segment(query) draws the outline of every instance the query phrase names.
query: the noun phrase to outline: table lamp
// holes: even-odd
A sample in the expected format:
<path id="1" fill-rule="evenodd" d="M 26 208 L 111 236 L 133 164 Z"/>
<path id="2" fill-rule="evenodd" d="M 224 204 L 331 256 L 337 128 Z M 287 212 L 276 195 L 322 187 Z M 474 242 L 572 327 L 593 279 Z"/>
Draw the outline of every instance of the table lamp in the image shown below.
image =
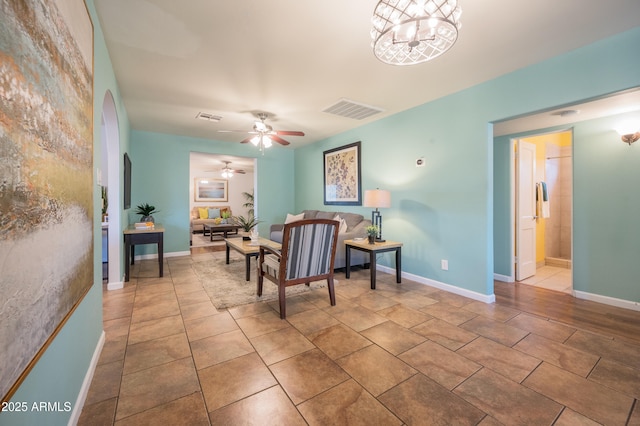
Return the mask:
<path id="1" fill-rule="evenodd" d="M 389 208 L 391 204 L 390 199 L 390 192 L 386 190 L 374 189 L 376 190 L 366 190 L 364 196 L 364 207 L 375 207 L 375 209 L 372 213 L 372 218 L 371 220 L 372 224 L 378 227 L 378 234 L 376 238 L 376 242 L 385 242 L 382 238 L 382 216 L 378 209 L 379 208 Z"/>

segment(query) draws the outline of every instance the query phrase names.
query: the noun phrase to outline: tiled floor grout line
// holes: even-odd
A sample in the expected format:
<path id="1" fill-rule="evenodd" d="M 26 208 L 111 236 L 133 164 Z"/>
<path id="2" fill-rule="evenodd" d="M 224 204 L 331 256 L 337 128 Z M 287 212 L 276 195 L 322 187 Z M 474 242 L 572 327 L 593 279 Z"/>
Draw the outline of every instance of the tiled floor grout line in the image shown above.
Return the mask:
<path id="1" fill-rule="evenodd" d="M 268 305 L 269 309 L 263 312 L 253 311 L 247 314 L 238 311 L 239 318 L 233 315 L 230 309 L 220 310 L 214 308 L 218 313 L 211 316 L 213 318 L 222 313 L 226 313 L 232 320 L 237 330 L 239 330 L 250 346 L 253 354 L 257 356 L 263 366 L 267 369 L 275 384 L 262 390 L 257 390 L 252 393 L 218 407 L 210 411 L 204 392 L 202 370 L 239 358 L 233 358 L 206 366 L 198 369 L 192 344 L 196 341 L 190 341 L 186 325 L 185 310 L 188 305 L 198 303 L 194 297 L 185 304 L 181 304 L 190 294 L 200 290 L 193 290 L 179 291 L 178 286 L 183 284 L 188 285 L 192 284 L 180 276 L 183 270 L 188 270 L 197 277 L 193 269 L 193 260 L 184 264 L 168 259 L 165 265 L 166 281 L 171 283 L 171 289 L 177 305 L 183 329 L 190 352 L 189 356 L 181 359 L 190 358 L 198 381 L 198 391 L 206 412 L 208 421 L 211 422 L 211 414 L 216 411 L 226 409 L 235 404 L 245 401 L 265 391 L 277 387 L 286 397 L 289 402 L 295 409 L 299 416 L 303 417 L 300 407 L 304 404 L 333 391 L 351 381 L 355 383 L 397 419 L 403 421 L 393 407 L 386 404 L 381 398 L 385 394 L 393 394 L 397 390 L 404 388 L 417 376 L 430 377 L 400 357 L 404 354 L 427 342 L 431 342 L 443 348 L 480 365 L 480 368 L 465 378 L 450 389 L 445 387 L 451 396 L 465 401 L 484 413 L 481 421 L 492 419 L 491 414 L 487 412 L 480 406 L 476 405 L 462 397 L 464 384 L 473 382 L 473 378 L 486 375 L 487 373 L 479 374 L 486 371 L 490 374 L 497 374 L 513 382 L 513 378 L 504 375 L 498 371 L 466 356 L 459 351 L 483 337 L 496 344 L 502 345 L 506 348 L 537 359 L 538 363 L 523 377 L 515 383 L 557 404 L 562 407 L 552 422 L 553 424 L 565 415 L 570 416 L 576 408 L 567 410 L 569 406 L 538 390 L 533 383 L 525 385 L 524 383 L 545 373 L 545 368 L 549 371 L 549 365 L 575 376 L 591 386 L 607 388 L 613 392 L 623 395 L 622 391 L 606 382 L 601 382 L 589 379 L 599 367 L 604 359 L 602 355 L 597 355 L 597 359 L 590 367 L 589 371 L 583 376 L 574 372 L 575 370 L 569 370 L 552 364 L 536 355 L 532 355 L 521 346 L 517 348 L 515 346 L 527 339 L 530 335 L 535 335 L 533 331 L 515 326 L 526 324 L 521 321 L 531 321 L 524 317 L 531 317 L 537 321 L 543 321 L 550 325 L 557 325 L 565 328 L 570 332 L 562 336 L 562 340 L 548 339 L 553 343 L 572 350 L 588 355 L 595 355 L 599 349 L 586 351 L 585 339 L 591 339 L 591 334 L 603 344 L 608 340 L 620 342 L 616 348 L 623 348 L 629 345 L 638 346 L 638 342 L 631 337 L 621 336 L 583 328 L 579 325 L 557 320 L 553 318 L 528 311 L 520 307 L 508 307 L 504 304 L 496 303 L 493 309 L 486 309 L 482 306 L 476 305 L 474 301 L 466 301 L 458 296 L 435 291 L 427 293 L 427 297 L 431 296 L 437 300 L 436 305 L 455 312 L 467 312 L 463 315 L 474 316 L 456 324 L 449 323 L 438 316 L 429 315 L 428 310 L 415 309 L 431 318 L 426 321 L 412 326 L 407 326 L 396 323 L 391 318 L 379 313 L 387 308 L 380 307 L 385 303 L 381 297 L 396 303 L 390 306 L 405 305 L 401 302 L 393 298 L 411 292 L 416 295 L 423 294 L 420 287 L 413 288 L 408 284 L 403 291 L 393 296 L 393 292 L 381 293 L 372 293 L 367 289 L 360 291 L 362 284 L 355 282 L 363 278 L 352 279 L 350 286 L 341 291 L 342 294 L 336 293 L 345 303 L 352 304 L 363 310 L 385 318 L 384 322 L 363 329 L 358 331 L 345 322 L 346 317 L 341 316 L 342 311 L 329 312 L 322 306 L 315 303 L 318 297 L 311 299 L 303 295 L 297 296 L 314 307 L 311 309 L 301 306 L 302 310 L 295 314 L 316 311 L 323 312 L 336 321 L 335 325 L 329 327 L 341 326 L 366 340 L 369 344 L 362 348 L 344 354 L 337 358 L 330 358 L 331 362 L 337 365 L 346 375 L 345 379 L 336 383 L 314 395 L 310 396 L 296 404 L 286 387 L 277 374 L 273 371 L 273 366 L 309 352 L 317 350 L 326 356 L 325 351 L 310 338 L 312 333 L 305 333 L 287 319 L 281 321 L 287 321 L 287 327 L 276 330 L 268 331 L 249 338 L 246 328 L 243 328 L 239 322 L 240 319 L 252 317 L 270 312 L 277 312 L 274 306 L 277 305 L 277 300 L 268 302 L 260 302 Z M 357 353 L 375 347 L 400 362 L 406 367 L 415 370 L 411 375 L 387 388 L 376 397 L 366 386 L 366 382 L 362 382 L 350 372 L 344 368 L 343 364 L 338 361 L 347 359 Z M 306 342 L 310 343 L 313 347 L 302 352 L 291 354 L 269 365 L 258 349 L 255 342 L 256 338 L 276 333 L 281 330 L 290 328 L 303 336 Z M 127 317 L 128 321 L 127 332 L 124 348 L 121 360 L 122 366 L 119 383 L 119 389 L 115 405 L 114 420 L 121 402 L 121 391 L 125 376 L 125 369 L 127 357 L 130 349 L 131 333 L 134 325 L 133 321 L 137 302 L 146 301 L 139 292 L 150 291 L 151 296 L 145 297 L 152 297 L 154 289 L 150 287 L 142 287 L 143 285 L 154 286 L 153 282 L 142 284 L 145 278 L 136 276 L 135 280 L 132 284 L 132 296 L 122 292 L 122 298 L 127 313 L 124 317 L 109 318 L 109 321 Z M 396 354 L 387 347 L 383 346 L 363 333 L 385 323 L 392 323 L 425 339 L 420 343 L 414 343 Z M 444 321 L 448 325 L 469 333 L 477 335 L 454 350 L 413 329 L 435 320 Z M 496 340 L 489 335 L 485 335 L 477 328 L 496 323 L 494 324 L 502 324 L 498 327 L 508 326 L 513 328 L 503 328 L 507 330 L 516 329 L 527 333 L 515 340 L 510 337 L 508 346 L 504 341 Z M 627 422 L 633 417 L 637 407 L 637 398 L 632 396 L 632 403 L 626 418 Z M 161 406 L 156 405 L 134 413 L 120 419 L 119 421 L 155 410 Z M 120 303 L 117 298 L 105 301 L 117 309 Z M 186 396 L 177 396 L 174 400 L 162 402 L 163 405 L 179 401 Z M 138 274 L 142 268 L 143 264 L 138 264 L 134 270 Z M 579 307 L 587 306 L 583 309 L 588 309 L 590 305 L 578 304 Z M 503 307 L 507 309 L 513 309 L 513 314 L 504 309 L 497 309 Z M 198 277 L 198 284 L 204 290 L 201 280 Z M 617 358 L 606 358 L 615 363 Z M 620 366 L 634 365 L 630 363 L 625 363 Z M 131 301 L 129 306 L 126 301 L 129 297 Z M 525 315 L 519 321 L 515 318 Z M 167 365 L 176 360 L 166 361 Z M 153 365 L 144 369 L 158 367 Z M 456 393 L 455 390 L 460 388 L 461 392 Z M 383 282 L 385 277 L 382 273 L 381 277 Z M 198 341 L 207 338 L 202 336 Z M 181 284 L 175 284 L 177 279 Z M 344 284 L 350 284 L 347 279 Z M 442 314 L 448 311 L 438 311 Z M 165 285 L 163 280 L 160 284 Z M 206 314 L 205 318 L 211 317 Z M 510 324 L 511 320 L 516 321 Z M 601 372 L 599 377 L 603 377 Z M 223 334 L 228 332 L 218 333 Z"/>

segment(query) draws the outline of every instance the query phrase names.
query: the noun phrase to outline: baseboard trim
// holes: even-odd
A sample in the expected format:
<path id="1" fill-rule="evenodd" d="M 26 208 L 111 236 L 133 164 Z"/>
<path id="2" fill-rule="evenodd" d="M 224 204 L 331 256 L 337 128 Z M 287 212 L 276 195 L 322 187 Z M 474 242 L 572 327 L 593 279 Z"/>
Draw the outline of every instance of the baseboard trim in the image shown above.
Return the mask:
<path id="1" fill-rule="evenodd" d="M 85 375 L 82 386 L 70 417 L 68 424 L 70 426 L 76 425 L 78 421 L 85 403 L 88 392 L 104 345 L 106 337 L 104 330 L 103 330 L 97 344 L 88 369 Z"/>
<path id="2" fill-rule="evenodd" d="M 503 275 L 494 273 L 494 280 L 508 283 L 512 283 L 515 282 L 514 278 L 510 276 Z"/>
<path id="3" fill-rule="evenodd" d="M 640 302 L 632 301 L 610 297 L 576 290 L 574 290 L 573 293 L 576 298 L 592 301 L 608 305 L 622 308 L 636 311 L 640 311 Z"/>
<path id="4" fill-rule="evenodd" d="M 427 285 L 452 293 L 456 294 L 476 300 L 486 303 L 495 303 L 495 294 L 486 295 L 452 285 L 405 272 L 401 272 L 401 276 L 421 284 Z M 396 274 L 396 269 L 380 265 L 377 265 L 376 269 L 391 274 Z"/>
<path id="5" fill-rule="evenodd" d="M 124 287 L 124 282 L 122 281 L 118 282 L 109 282 L 107 285 L 107 289 L 108 291 L 115 290 L 123 289 Z"/>
<path id="6" fill-rule="evenodd" d="M 188 256 L 192 253 L 189 251 L 184 251 L 180 252 L 173 252 L 165 253 L 163 254 L 163 258 L 177 257 L 184 256 Z M 134 259 L 137 260 L 146 260 L 155 259 L 159 258 L 157 253 L 155 254 L 136 255 Z"/>

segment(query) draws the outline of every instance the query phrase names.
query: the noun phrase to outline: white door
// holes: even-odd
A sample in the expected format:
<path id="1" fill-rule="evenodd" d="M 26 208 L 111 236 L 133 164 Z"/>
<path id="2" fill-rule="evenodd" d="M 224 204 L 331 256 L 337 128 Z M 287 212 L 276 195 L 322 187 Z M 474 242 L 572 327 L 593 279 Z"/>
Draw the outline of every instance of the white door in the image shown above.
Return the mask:
<path id="1" fill-rule="evenodd" d="M 536 194 L 535 183 L 536 175 L 535 165 L 536 155 L 536 145 L 518 140 L 517 150 L 516 173 L 516 255 L 517 259 L 516 266 L 516 280 L 520 281 L 534 275 L 536 271 Z"/>

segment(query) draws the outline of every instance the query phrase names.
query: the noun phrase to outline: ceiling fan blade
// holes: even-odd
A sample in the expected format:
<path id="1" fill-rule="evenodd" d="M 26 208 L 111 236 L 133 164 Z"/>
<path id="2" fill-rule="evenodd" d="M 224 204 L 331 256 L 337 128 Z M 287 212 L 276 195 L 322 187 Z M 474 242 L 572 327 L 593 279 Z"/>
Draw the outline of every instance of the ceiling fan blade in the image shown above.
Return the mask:
<path id="1" fill-rule="evenodd" d="M 282 145 L 289 145 L 290 143 L 276 135 L 269 135 L 269 138 L 273 141 L 278 143 Z"/>
<path id="2" fill-rule="evenodd" d="M 247 143 L 251 141 L 254 137 L 255 136 L 252 136 L 248 137 L 241 141 L 240 143 Z"/>
<path id="3" fill-rule="evenodd" d="M 279 130 L 273 132 L 277 135 L 299 136 L 305 136 L 304 132 L 300 131 L 294 131 Z"/>
<path id="4" fill-rule="evenodd" d="M 232 170 L 233 173 L 240 174 L 246 174 L 246 171 L 244 170 Z"/>

